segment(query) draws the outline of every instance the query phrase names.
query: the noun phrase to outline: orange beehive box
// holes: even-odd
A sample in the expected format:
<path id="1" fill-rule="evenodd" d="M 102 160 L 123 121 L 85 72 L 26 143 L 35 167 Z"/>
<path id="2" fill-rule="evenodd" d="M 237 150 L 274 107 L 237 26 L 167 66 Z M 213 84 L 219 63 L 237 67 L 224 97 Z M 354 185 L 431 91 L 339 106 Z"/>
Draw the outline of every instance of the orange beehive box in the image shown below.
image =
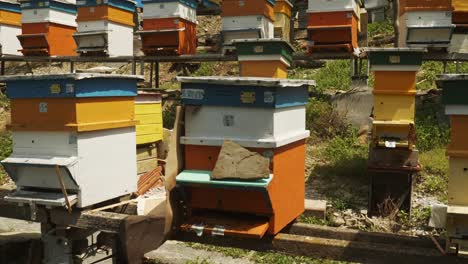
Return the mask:
<path id="1" fill-rule="evenodd" d="M 235 17 L 239 16 L 243 16 L 262 15 L 270 19 L 271 21 L 275 21 L 274 7 L 269 0 L 254 0 L 256 1 L 248 0 L 223 0 L 221 6 L 221 17 L 235 16 Z"/>
<path id="2" fill-rule="evenodd" d="M 142 51 L 147 55 L 151 55 L 166 54 L 171 55 L 194 54 L 196 53 L 197 40 L 196 35 L 196 24 L 182 19 L 166 18 L 161 19 L 147 19 L 143 20 L 143 30 L 138 32 L 140 33 L 142 40 Z"/>
<path id="3" fill-rule="evenodd" d="M 359 21 L 356 15 L 351 11 L 341 11 L 339 12 L 309 13 L 308 16 L 308 38 L 311 43 L 309 46 L 309 52 L 323 48 L 336 46 L 337 47 L 342 47 L 350 51 L 358 47 L 358 25 Z"/>
<path id="4" fill-rule="evenodd" d="M 264 217 L 265 224 L 268 234 L 276 234 L 285 227 L 294 219 L 301 215 L 304 210 L 304 203 L 305 187 L 304 183 L 305 159 L 305 140 L 300 140 L 275 149 L 264 149 L 258 148 L 249 150 L 268 156 L 272 154 L 271 171 L 273 177 L 267 189 L 268 194 L 257 190 L 214 188 L 199 186 L 193 186 L 186 188 L 187 192 L 187 201 L 193 215 L 200 211 L 212 210 L 228 212 L 234 212 L 251 215 L 255 215 L 261 219 Z M 212 171 L 215 165 L 220 151 L 220 146 L 209 146 L 185 145 L 185 161 L 187 170 L 195 170 Z M 247 232 L 246 234 L 236 234 L 243 236 L 256 236 Z M 269 199 L 265 199 L 265 195 L 269 196 Z"/>
<path id="5" fill-rule="evenodd" d="M 405 12 L 412 11 L 451 11 L 452 9 L 452 0 L 400 0 L 399 5 L 400 3 L 399 10 L 400 15 L 404 14 Z"/>
<path id="6" fill-rule="evenodd" d="M 468 24 L 468 1 L 464 0 L 452 0 L 453 12 L 452 16 L 452 20 L 454 24 Z"/>
<path id="7" fill-rule="evenodd" d="M 0 23 L 3 24 L 20 27 L 21 25 L 21 13 L 18 13 L 5 10 L 0 10 Z"/>
<path id="8" fill-rule="evenodd" d="M 409 93 L 413 94 L 416 93 L 416 72 L 412 71 L 375 71 L 374 74 L 375 79 L 374 84 L 374 91 L 378 93 L 393 94 L 405 94 Z"/>
<path id="9" fill-rule="evenodd" d="M 133 13 L 129 11 L 121 9 L 106 5 L 100 5 L 102 6 L 79 7 L 76 21 L 79 22 L 85 21 L 108 20 L 117 23 L 130 26 L 134 26 Z"/>
<path id="10" fill-rule="evenodd" d="M 451 127 L 451 141 L 448 147 L 447 152 L 448 155 L 451 156 L 463 158 L 468 158 L 468 142 L 467 138 L 468 130 L 468 115 L 450 115 Z"/>
<path id="11" fill-rule="evenodd" d="M 32 23 L 22 24 L 22 35 L 17 36 L 20 41 L 22 48 L 21 52 L 26 56 L 76 56 L 76 44 L 73 35 L 76 31 L 75 27 L 68 26 L 47 22 L 43 23 Z"/>

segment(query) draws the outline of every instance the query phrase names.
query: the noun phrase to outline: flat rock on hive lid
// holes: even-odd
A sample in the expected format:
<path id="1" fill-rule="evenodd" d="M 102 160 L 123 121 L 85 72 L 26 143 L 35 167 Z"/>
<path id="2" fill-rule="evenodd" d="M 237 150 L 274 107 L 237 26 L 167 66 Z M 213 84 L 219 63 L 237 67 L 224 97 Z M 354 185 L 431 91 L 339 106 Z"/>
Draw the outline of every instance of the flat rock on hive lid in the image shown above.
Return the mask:
<path id="1" fill-rule="evenodd" d="M 210 177 L 214 180 L 230 179 L 251 180 L 255 180 L 269 177 L 270 173 L 269 167 L 270 163 L 269 159 L 264 157 L 257 153 L 252 152 L 233 142 L 228 140 L 223 143 L 216 165 Z"/>

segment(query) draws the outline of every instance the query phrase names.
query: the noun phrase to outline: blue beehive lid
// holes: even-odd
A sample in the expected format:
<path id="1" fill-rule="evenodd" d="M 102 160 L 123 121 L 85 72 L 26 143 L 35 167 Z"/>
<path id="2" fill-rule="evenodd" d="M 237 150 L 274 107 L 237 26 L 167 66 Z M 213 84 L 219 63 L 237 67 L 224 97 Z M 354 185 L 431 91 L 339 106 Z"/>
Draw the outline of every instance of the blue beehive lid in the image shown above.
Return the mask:
<path id="1" fill-rule="evenodd" d="M 182 96 L 182 103 L 188 105 L 234 106 L 247 107 L 279 108 L 305 105 L 308 101 L 308 90 L 309 86 L 315 86 L 315 81 L 311 80 L 294 80 L 271 78 L 241 77 L 178 77 L 177 79 L 181 82 Z"/>
<path id="2" fill-rule="evenodd" d="M 269 178 L 261 179 L 250 181 L 244 181 L 232 179 L 220 180 L 212 180 L 210 171 L 189 170 L 185 170 L 176 177 L 176 182 L 181 185 L 192 185 L 213 187 L 234 188 L 240 188 L 247 189 L 245 188 L 262 189 L 266 189 L 270 183 L 273 178 L 273 174 L 270 174 Z"/>
<path id="3" fill-rule="evenodd" d="M 68 2 L 56 0 L 45 0 L 33 1 L 29 0 L 31 1 L 25 1 L 21 2 L 21 9 L 33 9 L 48 8 L 68 13 L 72 14 L 76 14 L 77 12 L 76 5 Z"/>
<path id="4" fill-rule="evenodd" d="M 156 3 L 165 3 L 178 2 L 187 6 L 191 8 L 196 9 L 198 6 L 198 1 L 194 0 L 141 0 L 143 4 Z"/>
<path id="5" fill-rule="evenodd" d="M 97 97 L 137 96 L 137 82 L 144 79 L 140 76 L 130 75 L 102 74 L 97 74 L 77 73 L 75 74 L 43 75 L 17 76 L 5 76 L 0 78 L 0 81 L 5 82 L 7 87 L 7 95 L 10 99 L 33 98 L 74 98 Z"/>
<path id="6" fill-rule="evenodd" d="M 110 6 L 124 10 L 129 11 L 133 13 L 135 10 L 136 3 L 134 1 L 130 0 L 81 0 L 77 1 L 77 6 L 80 7 L 93 6 L 106 5 Z"/>
<path id="7" fill-rule="evenodd" d="M 21 13 L 21 8 L 19 3 L 17 2 L 10 1 L 6 0 L 2 0 L 1 2 L 0 0 L 0 10 L 3 10 L 17 13 Z"/>

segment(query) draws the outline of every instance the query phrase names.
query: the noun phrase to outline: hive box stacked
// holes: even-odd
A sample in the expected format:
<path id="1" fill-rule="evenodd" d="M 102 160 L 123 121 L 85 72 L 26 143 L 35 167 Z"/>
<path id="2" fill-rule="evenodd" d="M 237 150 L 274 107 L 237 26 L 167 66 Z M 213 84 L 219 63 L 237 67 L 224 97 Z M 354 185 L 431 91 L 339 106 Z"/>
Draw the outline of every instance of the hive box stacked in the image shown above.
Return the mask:
<path id="1" fill-rule="evenodd" d="M 369 156 L 369 172 L 371 183 L 369 210 L 369 214 L 384 214 L 391 213 L 382 211 L 387 202 L 396 208 L 410 212 L 413 174 L 420 169 L 416 147 L 416 136 L 414 122 L 416 86 L 416 75 L 422 63 L 422 56 L 425 49 L 393 48 L 373 48 L 366 51 L 369 59 L 370 69 L 374 74 L 375 78 L 374 87 L 374 100 L 372 134 Z"/>
<path id="2" fill-rule="evenodd" d="M 288 42 L 278 39 L 246 39 L 242 40 L 237 40 L 233 41 L 233 44 L 236 49 L 236 53 L 240 64 L 240 76 L 247 77 L 285 78 L 287 78 L 287 69 L 292 64 L 293 48 Z"/>
<path id="3" fill-rule="evenodd" d="M 274 10 L 275 0 L 258 0 L 254 1 L 248 0 L 223 0 L 221 6 L 222 28 L 222 36 L 225 50 L 229 50 L 232 49 L 232 41 L 238 39 L 256 39 L 260 38 L 265 39 L 270 39 L 274 37 L 274 27 L 275 15 Z"/>
<path id="4" fill-rule="evenodd" d="M 308 86 L 314 85 L 314 81 L 289 80 L 266 78 L 232 77 L 201 77 L 199 78 L 178 78 L 182 83 L 182 101 L 185 107 L 185 136 L 181 137 L 181 143 L 185 145 L 185 170 L 177 176 L 177 183 L 182 189 L 187 203 L 188 215 L 182 226 L 182 230 L 193 230 L 207 234 L 240 236 L 261 238 L 265 233 L 276 234 L 304 211 L 305 141 L 309 134 L 305 127 L 305 106 L 308 100 Z M 229 139 L 270 159 L 271 174 L 268 178 L 254 181 L 226 180 L 212 180 L 210 176 L 215 166 L 223 141 Z"/>
<path id="5" fill-rule="evenodd" d="M 139 176 L 152 170 L 156 169 L 158 165 L 156 143 L 163 139 L 162 110 L 162 106 L 161 93 L 140 90 L 135 101 L 135 116 L 138 123 L 136 127 L 136 137 L 138 166 L 137 167 Z"/>
<path id="6" fill-rule="evenodd" d="M 384 22 L 385 20 L 385 9 L 388 8 L 389 4 L 388 0 L 365 0 L 364 3 L 366 9 L 369 13 L 369 17 L 368 21 L 372 23 L 373 22 Z"/>
<path id="7" fill-rule="evenodd" d="M 41 205 L 62 207 L 67 204 L 82 208 L 125 195 L 136 191 L 136 144 L 134 104 L 134 98 L 137 94 L 136 85 L 138 77 L 121 75 L 77 74 L 61 75 L 15 76 L 1 78 L 7 84 L 7 94 L 11 101 L 11 126 L 13 141 L 13 154 L 1 163 L 16 185 L 17 191 L 4 199 L 12 202 L 23 203 L 33 203 Z"/>
<path id="8" fill-rule="evenodd" d="M 449 51 L 452 53 L 468 53 L 468 1 L 464 0 L 452 0 L 453 13 L 452 16 L 452 22 L 455 26 Z"/>
<path id="9" fill-rule="evenodd" d="M 453 30 L 452 17 L 452 7 L 451 0 L 400 0 L 399 21 L 400 28 L 399 47 L 414 47 L 437 48 L 446 48 L 449 46 L 451 39 Z"/>
<path id="10" fill-rule="evenodd" d="M 443 94 L 442 99 L 445 106 L 445 113 L 450 116 L 451 126 L 451 140 L 447 150 L 447 154 L 449 158 L 449 177 L 447 221 L 447 250 L 452 253 L 466 254 L 468 247 L 468 243 L 467 239 L 468 233 L 468 196 L 466 190 L 468 183 L 468 143 L 467 139 L 468 127 L 468 95 L 467 91 L 468 83 L 468 74 L 462 74 L 458 75 L 455 74 L 451 75 L 440 75 L 437 82 L 439 88 L 443 88 Z"/>
<path id="11" fill-rule="evenodd" d="M 36 1 L 30 0 L 21 2 L 22 18 L 22 35 L 17 35 L 22 47 L 21 52 L 27 56 L 59 56 L 71 56 L 76 55 L 76 45 L 72 35 L 76 32 L 76 8 L 75 1 L 44 0 Z"/>
<path id="12" fill-rule="evenodd" d="M 197 21 L 196 11 L 198 3 L 194 0 L 143 0 L 144 9 L 143 12 L 143 30 L 139 31 L 142 41 L 142 51 L 147 55 L 172 55 L 195 54 L 197 45 L 196 29 Z"/>
<path id="13" fill-rule="evenodd" d="M 281 39 L 289 42 L 291 38 L 291 17 L 292 7 L 293 7 L 292 3 L 287 0 L 276 0 L 274 8 L 275 15 L 274 30 L 274 37 L 277 38 L 281 38 Z"/>
<path id="14" fill-rule="evenodd" d="M 22 54 L 18 51 L 22 48 L 19 41 L 16 36 L 21 34 L 21 11 L 20 4 L 16 2 L 6 0 L 2 0 L 0 3 L 0 36 L 1 54 L 16 55 L 20 55 Z"/>
<path id="15" fill-rule="evenodd" d="M 357 0 L 308 0 L 308 24 L 307 28 L 308 32 L 308 49 L 309 53 L 333 50 L 343 50 L 348 52 L 352 52 L 358 48 L 358 35 L 360 31 L 360 2 Z"/>
<path id="16" fill-rule="evenodd" d="M 97 56 L 108 56 L 112 57 L 119 56 L 133 56 L 133 35 L 135 3 L 129 0 L 109 0 L 105 1 L 97 0 L 80 0 L 77 2 L 78 12 L 77 18 L 78 26 L 77 32 L 74 36 L 77 46 L 77 51 L 80 55 Z"/>

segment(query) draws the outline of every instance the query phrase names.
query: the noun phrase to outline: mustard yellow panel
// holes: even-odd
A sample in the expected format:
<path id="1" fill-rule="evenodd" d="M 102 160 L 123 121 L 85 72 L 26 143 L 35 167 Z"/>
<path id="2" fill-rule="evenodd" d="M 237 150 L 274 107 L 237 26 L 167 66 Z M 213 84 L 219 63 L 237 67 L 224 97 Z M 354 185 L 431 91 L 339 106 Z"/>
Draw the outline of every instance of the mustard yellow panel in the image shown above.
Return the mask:
<path id="1" fill-rule="evenodd" d="M 136 116 L 136 120 L 138 120 L 140 125 L 151 124 L 162 124 L 162 115 L 160 114 L 137 114 Z"/>
<path id="2" fill-rule="evenodd" d="M 153 143 L 153 142 L 157 142 L 163 139 L 162 134 L 151 134 L 149 135 L 137 135 L 136 140 L 137 145 Z"/>
<path id="3" fill-rule="evenodd" d="M 135 104 L 135 114 L 139 115 L 142 114 L 158 114 L 162 113 L 162 108 L 160 103 L 156 103 L 158 104 Z"/>
<path id="4" fill-rule="evenodd" d="M 382 95 L 374 94 L 374 120 L 384 121 L 388 121 L 393 120 L 393 121 L 404 120 L 414 120 L 415 110 L 415 95 Z"/>

